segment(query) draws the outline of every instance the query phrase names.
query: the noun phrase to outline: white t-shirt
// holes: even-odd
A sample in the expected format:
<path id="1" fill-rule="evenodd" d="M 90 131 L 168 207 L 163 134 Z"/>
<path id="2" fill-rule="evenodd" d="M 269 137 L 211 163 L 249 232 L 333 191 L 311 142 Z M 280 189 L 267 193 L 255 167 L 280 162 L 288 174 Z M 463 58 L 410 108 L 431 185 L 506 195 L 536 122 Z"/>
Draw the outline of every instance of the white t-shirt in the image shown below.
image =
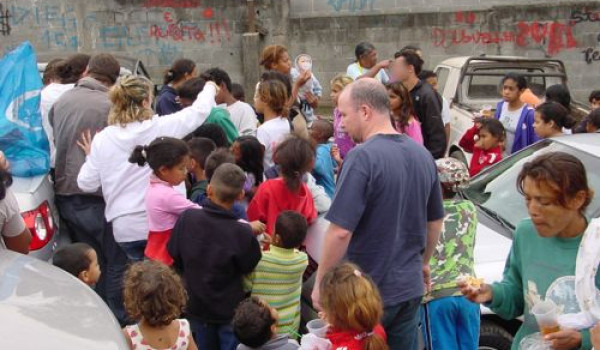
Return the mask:
<path id="1" fill-rule="evenodd" d="M 230 118 L 233 123 L 238 131 L 239 135 L 248 135 L 255 136 L 258 124 L 258 120 L 254 111 L 250 105 L 244 102 L 240 101 L 236 101 L 236 102 L 226 107 L 230 115 Z"/>
<path id="2" fill-rule="evenodd" d="M 506 132 L 505 153 L 510 154 L 514 142 L 516 130 L 518 126 L 519 120 L 525 105 L 518 109 L 513 111 L 508 111 L 508 103 L 502 103 L 502 109 L 500 113 L 499 121 L 503 124 Z"/>
<path id="3" fill-rule="evenodd" d="M 54 169 L 56 152 L 54 142 L 53 129 L 49 122 L 48 114 L 54 103 L 67 91 L 73 88 L 75 84 L 65 84 L 51 83 L 44 88 L 41 92 L 40 110 L 42 117 L 42 126 L 48 137 L 50 149 L 50 167 Z"/>
<path id="4" fill-rule="evenodd" d="M 0 235 L 6 237 L 15 237 L 22 233 L 26 228 L 23 217 L 21 216 L 17 200 L 13 193 L 10 189 L 6 189 L 6 195 L 4 199 L 0 201 Z M 3 239 L 0 243 L 0 247 L 4 246 Z"/>
<path id="5" fill-rule="evenodd" d="M 261 144 L 265 147 L 264 164 L 265 171 L 266 170 L 274 165 L 273 156 L 274 151 L 279 143 L 281 143 L 291 132 L 289 119 L 279 117 L 268 121 L 259 126 L 257 130 L 257 138 Z"/>
<path id="6" fill-rule="evenodd" d="M 361 66 L 356 62 L 351 64 L 347 67 L 347 75 L 351 77 L 351 78 L 355 80 L 360 76 L 361 76 L 369 71 L 369 69 L 361 67 Z M 384 69 L 380 69 L 378 73 L 376 74 L 374 78 L 381 82 L 385 84 L 389 81 L 389 78 L 387 74 Z"/>
<path id="7" fill-rule="evenodd" d="M 442 108 L 442 120 L 444 125 L 445 125 L 449 124 L 451 120 L 450 115 L 450 106 L 449 102 L 446 98 L 442 96 L 443 105 Z"/>

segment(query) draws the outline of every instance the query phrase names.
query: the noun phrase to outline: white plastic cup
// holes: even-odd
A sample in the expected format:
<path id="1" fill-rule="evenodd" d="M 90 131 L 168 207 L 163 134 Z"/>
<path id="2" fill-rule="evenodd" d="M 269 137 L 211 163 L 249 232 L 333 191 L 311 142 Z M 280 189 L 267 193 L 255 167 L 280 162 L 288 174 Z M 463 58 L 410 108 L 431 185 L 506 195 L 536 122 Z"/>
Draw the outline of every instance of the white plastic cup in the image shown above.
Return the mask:
<path id="1" fill-rule="evenodd" d="M 309 321 L 306 325 L 308 331 L 316 336 L 321 338 L 325 338 L 329 327 L 330 326 L 323 321 L 324 320 L 319 319 L 316 319 Z"/>
<path id="2" fill-rule="evenodd" d="M 557 307 L 555 303 L 551 300 L 547 300 L 536 303 L 531 310 L 531 312 L 535 317 L 541 332 L 544 335 L 559 331 L 560 330 L 558 322 Z"/>

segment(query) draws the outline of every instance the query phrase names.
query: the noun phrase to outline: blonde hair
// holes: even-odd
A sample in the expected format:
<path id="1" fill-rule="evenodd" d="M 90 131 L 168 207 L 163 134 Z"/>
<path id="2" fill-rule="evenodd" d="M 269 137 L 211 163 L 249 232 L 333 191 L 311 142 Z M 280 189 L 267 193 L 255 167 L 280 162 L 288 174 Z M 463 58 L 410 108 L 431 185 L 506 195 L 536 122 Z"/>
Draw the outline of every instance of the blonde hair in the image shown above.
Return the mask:
<path id="1" fill-rule="evenodd" d="M 267 105 L 274 112 L 283 117 L 288 117 L 290 110 L 288 103 L 289 99 L 288 92 L 286 86 L 279 80 L 272 79 L 270 80 L 266 80 L 260 83 L 258 90 L 258 98 Z"/>
<path id="2" fill-rule="evenodd" d="M 355 265 L 350 263 L 343 263 L 330 271 L 325 275 L 320 286 L 321 303 L 323 310 L 327 315 L 328 320 L 334 328 L 344 331 L 349 330 L 364 334 L 364 350 L 389 350 L 386 341 L 379 335 L 374 333 L 374 328 L 379 325 L 383 316 L 383 303 L 378 291 L 372 280 Z"/>
<path id="3" fill-rule="evenodd" d="M 158 261 L 147 260 L 132 264 L 127 270 L 124 277 L 124 288 L 123 292 L 125 309 L 132 320 L 139 321 L 143 318 L 151 327 L 158 327 L 168 325 L 182 314 L 187 303 L 187 293 L 183 285 L 181 278 L 168 266 Z"/>
<path id="4" fill-rule="evenodd" d="M 109 97 L 113 105 L 110 110 L 108 120 L 108 125 L 114 125 L 118 124 L 122 126 L 137 121 L 142 121 L 150 119 L 154 113 L 150 107 L 143 107 L 144 100 L 152 100 L 153 83 L 144 77 L 130 75 L 120 79 L 109 91 Z"/>
<path id="5" fill-rule="evenodd" d="M 332 90 L 335 87 L 339 87 L 341 91 L 345 86 L 346 86 L 352 83 L 354 80 L 346 74 L 342 73 L 337 75 L 330 81 L 330 86 Z"/>

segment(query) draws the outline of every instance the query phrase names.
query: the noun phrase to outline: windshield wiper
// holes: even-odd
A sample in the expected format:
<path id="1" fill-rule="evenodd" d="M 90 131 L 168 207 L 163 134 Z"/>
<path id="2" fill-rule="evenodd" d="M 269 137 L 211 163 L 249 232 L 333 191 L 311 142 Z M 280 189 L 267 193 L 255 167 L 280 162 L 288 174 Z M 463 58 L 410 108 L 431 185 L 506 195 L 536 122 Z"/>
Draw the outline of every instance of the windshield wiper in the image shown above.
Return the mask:
<path id="1" fill-rule="evenodd" d="M 501 226 L 512 231 L 514 231 L 515 227 L 513 224 L 501 216 L 496 212 L 480 204 L 475 203 L 478 208 L 480 209 L 487 215 L 499 222 Z"/>

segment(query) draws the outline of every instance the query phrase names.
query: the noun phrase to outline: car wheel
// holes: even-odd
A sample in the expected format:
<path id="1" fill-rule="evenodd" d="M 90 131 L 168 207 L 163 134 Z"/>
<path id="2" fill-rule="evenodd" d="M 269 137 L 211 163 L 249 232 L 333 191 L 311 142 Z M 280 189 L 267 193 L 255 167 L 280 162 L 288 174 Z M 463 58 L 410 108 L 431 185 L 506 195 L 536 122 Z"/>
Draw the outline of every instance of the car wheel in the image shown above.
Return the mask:
<path id="1" fill-rule="evenodd" d="M 458 160 L 464 163 L 468 167 L 469 164 L 468 164 L 467 160 L 462 151 L 458 150 L 455 150 L 451 152 L 449 156 Z"/>
<path id="2" fill-rule="evenodd" d="M 513 336 L 504 329 L 498 325 L 492 322 L 486 321 L 481 322 L 479 345 L 478 350 L 510 350 L 513 340 Z"/>

